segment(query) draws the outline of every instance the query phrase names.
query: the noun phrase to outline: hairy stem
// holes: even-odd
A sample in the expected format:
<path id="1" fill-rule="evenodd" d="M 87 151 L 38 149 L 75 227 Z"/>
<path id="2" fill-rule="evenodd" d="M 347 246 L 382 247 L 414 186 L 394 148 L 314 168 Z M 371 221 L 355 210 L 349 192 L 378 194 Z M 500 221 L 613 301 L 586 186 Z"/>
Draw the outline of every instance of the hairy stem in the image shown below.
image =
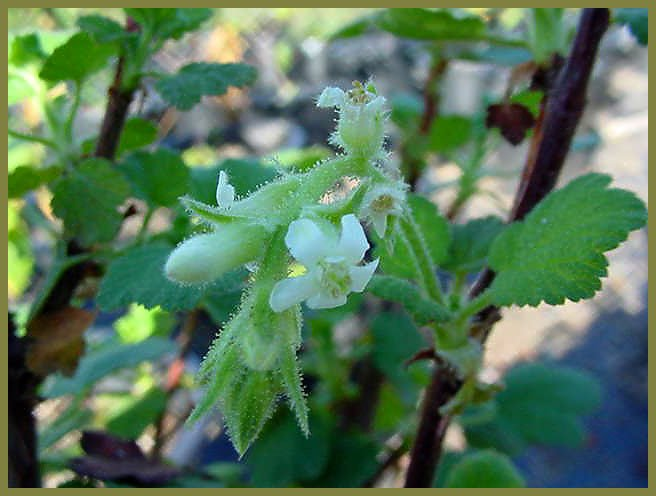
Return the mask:
<path id="1" fill-rule="evenodd" d="M 579 20 L 577 32 L 570 55 L 557 80 L 553 89 L 549 92 L 545 106 L 541 131 L 534 134 L 531 150 L 536 149 L 535 153 L 529 155 L 510 221 L 520 220 L 538 204 L 554 187 L 567 155 L 572 138 L 584 108 L 587 85 L 593 67 L 600 41 L 609 24 L 610 14 L 609 9 L 584 9 Z M 460 387 L 454 374 L 438 366 L 426 391 L 416 438 L 406 479 L 406 487 L 431 487 L 442 446 L 442 441 L 450 419 L 441 415 L 438 409 L 455 395 Z M 484 341 L 493 325 L 500 317 L 498 309 L 490 305 L 478 312 L 469 333 Z M 481 294 L 493 281 L 494 273 L 486 268 L 470 293 L 471 297 Z"/>

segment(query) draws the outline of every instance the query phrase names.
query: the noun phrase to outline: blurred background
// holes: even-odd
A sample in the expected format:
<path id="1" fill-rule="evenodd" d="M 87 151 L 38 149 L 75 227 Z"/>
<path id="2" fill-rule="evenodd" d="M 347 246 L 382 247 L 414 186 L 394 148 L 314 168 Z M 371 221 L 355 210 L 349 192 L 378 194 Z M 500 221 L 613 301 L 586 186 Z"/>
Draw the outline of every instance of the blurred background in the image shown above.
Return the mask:
<path id="1" fill-rule="evenodd" d="M 347 24 L 373 12 L 369 9 L 218 9 L 205 27 L 177 42 L 167 43 L 154 59 L 158 70 L 172 72 L 191 61 L 246 62 L 258 69 L 257 83 L 247 90 L 230 89 L 224 97 L 208 98 L 186 113 L 170 108 L 146 87 L 131 108 L 157 124 L 159 144 L 181 151 L 187 164 L 202 167 L 226 158 L 263 157 L 270 162 L 289 160 L 297 149 L 311 149 L 310 158 L 326 156 L 326 140 L 334 125 L 332 113 L 315 107 L 314 100 L 326 85 L 348 87 L 352 80 L 373 78 L 380 92 L 392 101 L 421 101 L 423 88 L 430 69 L 431 58 L 422 43 L 379 31 L 348 38 L 331 38 Z M 583 448 L 532 447 L 515 460 L 531 487 L 647 487 L 647 228 L 631 234 L 627 242 L 609 254 L 610 268 L 602 289 L 592 301 L 555 307 L 506 309 L 487 346 L 485 374 L 497 377 L 516 362 L 540 358 L 581 368 L 596 376 L 603 385 L 602 407 L 585 419 L 589 435 Z M 638 45 L 625 27 L 613 26 L 604 37 L 588 95 L 588 104 L 560 182 L 590 171 L 612 174 L 615 186 L 629 189 L 648 202 L 648 48 Z M 504 93 L 513 61 L 505 63 L 500 54 L 497 61 L 453 59 L 440 80 L 441 113 L 469 116 L 481 111 L 485 101 L 498 101 Z M 37 223 L 15 218 L 10 208 L 9 306 L 18 315 L 24 314 L 51 261 L 52 244 L 48 232 Z M 514 147 L 502 141 L 486 159 L 485 167 L 493 172 L 480 182 L 487 194 L 476 195 L 458 215 L 458 221 L 491 214 L 507 217 L 527 150 L 527 142 Z M 9 9 L 9 36 L 38 31 L 55 46 L 73 33 L 77 17 L 97 12 L 123 23 L 124 15 L 119 9 Z M 216 423 L 206 422 L 193 429 L 183 429 L 166 447 L 166 455 L 176 462 L 236 460 L 235 455 Z M 460 168 L 443 156 L 435 153 L 416 187 L 445 210 L 453 201 L 454 189 L 447 186 L 459 178 Z M 85 91 L 75 130 L 81 141 L 95 133 L 103 113 L 111 71 L 103 71 Z M 45 160 L 42 146 L 9 140 L 8 169 Z M 493 15 L 510 31 L 518 27 L 521 17 L 514 9 L 472 9 L 482 15 Z M 37 126 L 39 115 L 27 101 L 10 107 L 10 118 Z M 65 406 L 56 398 L 40 404 L 37 413 L 40 425 L 47 425 Z M 207 321 L 204 340 L 199 338 L 188 361 L 192 370 L 203 355 L 214 328 Z M 91 337 L 112 331 L 119 314 L 100 315 L 89 333 Z M 114 405 L 99 395 L 90 424 L 102 425 Z M 457 450 L 465 444 L 463 434 L 456 425 L 447 433 L 447 447 Z M 389 122 L 389 149 L 398 157 L 401 137 L 396 124 Z M 29 198 L 48 213 L 50 197 L 44 187 Z M 53 471 L 43 483 L 54 487 L 69 476 L 66 471 Z M 167 216 L 155 214 L 152 229 L 166 228 Z M 74 432 L 58 441 L 61 447 L 77 443 Z M 121 382 L 120 376 L 102 385 L 109 392 Z M 138 442 L 152 443 L 152 431 L 145 430 Z M 576 22 L 576 9 L 565 13 L 573 26 Z M 138 228 L 137 220 L 124 226 L 127 231 Z"/>

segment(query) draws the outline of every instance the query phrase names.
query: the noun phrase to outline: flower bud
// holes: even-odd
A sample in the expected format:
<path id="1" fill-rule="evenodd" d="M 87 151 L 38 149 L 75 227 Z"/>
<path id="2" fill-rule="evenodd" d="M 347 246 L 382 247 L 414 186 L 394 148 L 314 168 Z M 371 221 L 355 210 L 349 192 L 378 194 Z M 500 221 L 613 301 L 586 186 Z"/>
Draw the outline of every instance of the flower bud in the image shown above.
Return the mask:
<path id="1" fill-rule="evenodd" d="M 370 83 L 365 86 L 355 80 L 353 89 L 347 92 L 337 88 L 326 88 L 317 101 L 318 107 L 329 107 L 333 106 L 339 108 L 339 116 L 336 134 L 332 136 L 333 141 L 348 153 L 356 156 L 377 158 L 381 155 L 384 138 L 384 129 L 385 113 L 383 107 L 386 101 L 383 97 L 377 96 L 374 86 Z"/>
<path id="2" fill-rule="evenodd" d="M 170 255 L 165 266 L 165 273 L 169 279 L 182 284 L 199 284 L 211 282 L 230 270 L 252 261 L 261 255 L 266 244 L 268 234 L 263 226 L 241 222 L 220 225 L 215 232 L 192 237 L 184 241 L 176 247 Z"/>

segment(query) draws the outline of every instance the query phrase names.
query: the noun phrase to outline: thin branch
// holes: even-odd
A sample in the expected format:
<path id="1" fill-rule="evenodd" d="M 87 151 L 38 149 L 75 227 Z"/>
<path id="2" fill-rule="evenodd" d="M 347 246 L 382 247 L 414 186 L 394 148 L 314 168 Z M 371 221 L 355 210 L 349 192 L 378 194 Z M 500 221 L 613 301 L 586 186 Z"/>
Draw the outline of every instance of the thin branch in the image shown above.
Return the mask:
<path id="1" fill-rule="evenodd" d="M 548 95 L 544 110 L 542 129 L 534 134 L 531 150 L 536 152 L 529 154 L 510 220 L 520 220 L 543 198 L 554 188 L 568 152 L 572 139 L 585 105 L 586 90 L 601 38 L 609 26 L 610 13 L 608 9 L 584 9 L 580 18 L 577 33 L 569 58 L 560 73 L 553 89 Z M 431 487 L 442 447 L 442 441 L 450 419 L 439 414 L 439 408 L 457 393 L 459 386 L 453 389 L 455 374 L 445 373 L 444 368 L 437 366 L 426 392 L 417 434 L 406 479 L 406 487 Z M 470 332 L 482 341 L 486 339 L 494 323 L 501 318 L 497 307 L 489 306 L 478 313 Z M 494 273 L 486 268 L 469 294 L 474 297 L 482 293 L 494 280 Z"/>

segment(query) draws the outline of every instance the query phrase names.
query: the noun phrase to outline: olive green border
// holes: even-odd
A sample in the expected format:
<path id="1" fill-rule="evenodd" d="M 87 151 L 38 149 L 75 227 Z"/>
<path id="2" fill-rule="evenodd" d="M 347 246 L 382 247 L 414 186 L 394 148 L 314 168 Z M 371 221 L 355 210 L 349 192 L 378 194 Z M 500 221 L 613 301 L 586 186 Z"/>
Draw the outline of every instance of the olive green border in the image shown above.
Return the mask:
<path id="1" fill-rule="evenodd" d="M 396 1 L 377 2 L 369 1 L 333 1 L 329 2 L 306 1 L 302 2 L 285 2 L 284 7 L 322 7 L 326 8 L 345 7 L 409 7 L 408 2 Z M 64 2 L 61 6 L 49 1 L 35 1 L 23 3 L 16 0 L 9 0 L 6 8 L 55 7 L 122 7 L 121 2 Z M 317 496 L 334 494 L 335 489 L 221 489 L 222 493 L 245 494 L 269 494 L 310 493 Z M 508 1 L 501 3 L 484 1 L 475 2 L 475 7 L 583 7 L 591 5 L 573 5 L 569 3 L 553 1 L 547 4 L 528 5 L 524 2 Z M 623 489 L 516 489 L 512 491 L 529 491 L 536 494 L 563 494 L 577 494 L 620 493 Z M 264 2 L 234 1 L 214 2 L 203 1 L 185 2 L 185 7 L 273 7 Z M 102 492 L 139 495 L 164 491 L 170 494 L 174 492 L 199 492 L 207 494 L 218 489 L 159 489 L 107 489 Z M 410 489 L 414 493 L 425 493 L 440 491 L 454 491 L 460 494 L 478 495 L 482 490 L 486 494 L 509 494 L 507 489 L 460 489 L 454 490 L 422 489 Z M 3 368 L 1 384 L 3 408 L 0 413 L 3 419 L 3 425 L 7 426 L 7 369 Z M 656 444 L 654 429 L 649 430 L 649 487 L 653 487 L 654 460 L 652 447 Z M 416 7 L 463 7 L 462 2 L 442 2 L 414 1 L 411 6 Z M 178 7 L 180 3 L 167 0 L 149 0 L 138 2 L 141 7 Z M 339 489 L 340 494 L 351 494 L 375 491 L 405 491 L 401 489 Z M 653 391 L 656 378 L 653 361 L 648 364 L 650 384 L 649 393 Z M 9 494 L 30 494 L 45 491 L 42 489 L 8 489 Z M 3 197 L 7 198 L 7 176 L 0 176 Z M 653 395 L 649 396 L 649 421 L 650 425 L 654 414 Z M 595 2 L 594 7 L 619 7 L 618 3 L 602 2 Z M 0 340 L 1 355 L 7 358 L 7 342 L 4 338 Z M 8 473 L 3 468 L 0 488 L 7 487 Z M 656 300 L 649 283 L 648 306 L 651 307 Z M 80 494 L 80 490 L 60 489 L 57 494 Z M 649 2 L 632 2 L 632 7 L 649 7 Z M 2 463 L 7 467 L 7 451 L 3 450 L 0 456 Z M 2 429 L 3 444 L 7 446 L 7 428 Z M 654 338 L 649 343 L 649 356 L 653 358 Z M 2 9 L 3 24 L 7 26 L 7 9 Z M 654 332 L 654 322 L 650 317 L 648 326 L 650 334 Z M 652 233 L 656 227 L 656 222 L 649 219 L 648 225 Z M 646 493 L 649 489 L 633 489 L 632 493 Z M 649 29 L 652 40 L 654 32 L 653 23 Z M 6 119 L 0 122 L 1 127 L 6 129 Z M 653 103 L 649 108 L 649 114 L 653 113 Z M 653 58 L 650 54 L 649 61 L 653 67 Z M 7 243 L 0 243 L 0 247 L 5 248 Z M 5 228 L 0 234 L 7 233 Z M 650 262 L 653 255 L 649 252 Z M 2 54 L 8 53 L 3 49 Z"/>

